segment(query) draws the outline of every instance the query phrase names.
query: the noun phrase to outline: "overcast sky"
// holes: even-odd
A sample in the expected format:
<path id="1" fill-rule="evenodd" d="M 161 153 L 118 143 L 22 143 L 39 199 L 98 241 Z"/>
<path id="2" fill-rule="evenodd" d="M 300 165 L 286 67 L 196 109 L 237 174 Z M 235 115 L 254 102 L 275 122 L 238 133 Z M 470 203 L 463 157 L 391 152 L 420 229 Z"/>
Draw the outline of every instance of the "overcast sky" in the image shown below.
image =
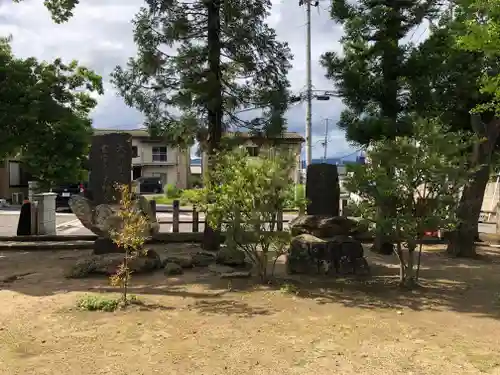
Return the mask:
<path id="1" fill-rule="evenodd" d="M 20 4 L 0 0 L 0 34 L 13 36 L 13 48 L 16 55 L 24 57 L 34 56 L 40 59 L 51 60 L 59 56 L 66 60 L 78 59 L 81 64 L 93 69 L 104 77 L 106 94 L 99 99 L 99 104 L 93 114 L 94 126 L 100 128 L 136 128 L 141 126 L 142 120 L 141 114 L 125 105 L 108 81 L 110 73 L 116 65 L 121 65 L 136 52 L 132 37 L 131 19 L 144 2 L 140 0 L 82 0 L 75 12 L 75 16 L 67 23 L 59 25 L 53 23 L 41 0 L 26 0 Z M 293 90 L 297 93 L 305 89 L 305 60 L 306 20 L 304 7 L 299 7 L 298 0 L 274 0 L 272 15 L 267 22 L 275 28 L 280 39 L 288 42 L 294 55 L 293 68 L 289 75 Z M 332 83 L 325 79 L 324 72 L 318 62 L 321 54 L 328 51 L 340 49 L 339 39 L 342 33 L 342 28 L 329 19 L 327 8 L 328 0 L 323 0 L 318 8 L 312 8 L 312 75 L 314 88 L 320 90 L 333 90 Z M 324 154 L 321 142 L 324 137 L 326 117 L 330 120 L 328 156 L 339 156 L 347 154 L 353 150 L 345 141 L 344 134 L 334 128 L 343 105 L 337 98 L 329 101 L 313 101 L 313 157 L 320 157 Z M 304 134 L 305 120 L 305 104 L 300 104 L 292 107 L 288 112 L 289 130 Z"/>

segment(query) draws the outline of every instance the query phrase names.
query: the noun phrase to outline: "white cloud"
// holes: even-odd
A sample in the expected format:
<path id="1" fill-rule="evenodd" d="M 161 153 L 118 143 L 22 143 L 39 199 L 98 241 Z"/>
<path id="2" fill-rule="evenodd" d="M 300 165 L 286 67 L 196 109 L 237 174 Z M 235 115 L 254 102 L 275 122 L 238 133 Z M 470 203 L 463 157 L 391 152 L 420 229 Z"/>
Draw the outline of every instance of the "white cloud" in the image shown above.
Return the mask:
<path id="1" fill-rule="evenodd" d="M 26 0 L 18 5 L 10 2 L 0 2 L 0 35 L 12 34 L 14 38 L 12 45 L 15 54 L 23 57 L 34 56 L 40 59 L 50 60 L 59 57 L 68 60 L 76 59 L 81 63 L 95 70 L 108 81 L 110 73 L 116 65 L 123 65 L 135 52 L 135 46 L 133 42 L 131 20 L 144 2 L 140 0 L 83 0 L 76 8 L 74 17 L 67 23 L 60 25 L 53 23 L 41 0 Z M 306 21 L 304 7 L 299 7 L 298 1 L 281 0 L 274 2 L 269 24 L 276 29 L 279 38 L 288 42 L 294 55 L 293 68 L 289 75 L 293 91 L 299 92 L 305 89 Z M 312 78 L 314 88 L 320 90 L 333 90 L 332 83 L 325 79 L 323 70 L 318 63 L 321 54 L 328 50 L 340 50 L 339 38 L 342 32 L 341 28 L 329 19 L 328 12 L 324 1 L 318 8 L 313 8 L 311 28 L 312 40 Z M 126 106 L 107 81 L 105 95 L 99 99 L 99 104 L 93 114 L 94 126 L 104 128 L 132 128 L 141 125 L 142 115 L 135 110 Z M 321 157 L 324 151 L 317 141 L 324 133 L 323 118 L 330 118 L 334 124 L 338 119 L 342 106 L 340 100 L 335 99 L 325 102 L 314 101 L 312 113 L 313 125 L 313 157 Z M 288 116 L 289 130 L 304 134 L 305 124 L 305 104 L 299 104 L 290 109 Z M 328 136 L 332 141 L 329 145 L 328 154 L 332 156 L 348 153 L 352 149 L 346 143 L 342 132 L 333 127 Z"/>

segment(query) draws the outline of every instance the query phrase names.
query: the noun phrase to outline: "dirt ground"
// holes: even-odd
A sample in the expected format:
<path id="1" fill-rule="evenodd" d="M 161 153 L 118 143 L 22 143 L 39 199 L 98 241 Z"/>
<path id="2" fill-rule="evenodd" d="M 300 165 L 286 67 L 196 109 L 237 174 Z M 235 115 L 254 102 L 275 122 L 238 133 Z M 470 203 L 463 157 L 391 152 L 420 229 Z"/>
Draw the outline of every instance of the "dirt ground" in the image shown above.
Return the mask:
<path id="1" fill-rule="evenodd" d="M 152 275 L 132 277 L 132 290 L 145 305 L 113 313 L 80 311 L 75 307 L 77 299 L 86 293 L 115 293 L 105 278 L 70 280 L 63 278 L 64 270 L 87 251 L 0 253 L 0 279 L 15 275 L 24 275 L 0 284 L 0 375 L 27 374 L 110 374 L 114 375 L 167 374 L 171 375 L 294 374 L 371 374 L 500 374 L 500 294 L 500 254 L 493 249 L 480 249 L 480 260 L 458 260 L 446 258 L 437 247 L 423 253 L 421 275 L 423 287 L 413 292 L 402 292 L 394 284 L 398 269 L 393 257 L 376 256 L 367 252 L 374 277 L 364 280 L 323 278 L 295 280 L 299 293 L 289 293 L 290 287 L 260 287 L 252 280 L 223 280 L 206 272 L 190 271 L 179 277 L 167 277 L 160 271 Z M 193 245 L 165 245 L 159 250 L 171 253 L 197 250 Z M 280 265 L 277 276 L 285 276 Z"/>

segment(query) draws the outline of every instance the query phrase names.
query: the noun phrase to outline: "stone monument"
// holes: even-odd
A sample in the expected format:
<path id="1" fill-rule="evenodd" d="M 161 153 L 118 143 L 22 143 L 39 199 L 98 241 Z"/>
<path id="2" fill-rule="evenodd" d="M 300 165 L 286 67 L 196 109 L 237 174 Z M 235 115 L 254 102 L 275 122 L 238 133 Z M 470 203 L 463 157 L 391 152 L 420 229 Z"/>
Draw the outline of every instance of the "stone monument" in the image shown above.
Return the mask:
<path id="1" fill-rule="evenodd" d="M 116 185 L 127 185 L 131 188 L 132 149 L 130 135 L 122 133 L 93 136 L 90 154 L 90 179 L 89 184 L 92 200 L 79 195 L 72 196 L 69 202 L 71 209 L 84 226 L 99 237 L 95 242 L 94 253 L 99 254 L 124 251 L 115 246 L 110 235 L 113 230 L 120 230 L 122 223 L 118 214 L 119 206 L 120 192 L 116 191 Z M 159 231 L 159 225 L 146 197 L 135 194 L 135 210 L 147 218 L 149 225 L 144 236 L 151 236 Z"/>
<path id="2" fill-rule="evenodd" d="M 113 133 L 102 135 L 93 135 L 89 160 L 90 170 L 90 176 L 89 187 L 92 194 L 93 200 L 96 205 L 117 203 L 119 199 L 119 193 L 115 191 L 115 184 L 126 185 L 130 186 L 131 182 L 132 154 L 131 135 L 124 133 Z"/>
<path id="3" fill-rule="evenodd" d="M 339 216 L 340 194 L 340 187 L 337 166 L 332 164 L 325 164 L 312 164 L 307 167 L 306 184 L 306 197 L 308 201 L 307 210 L 307 215 Z"/>

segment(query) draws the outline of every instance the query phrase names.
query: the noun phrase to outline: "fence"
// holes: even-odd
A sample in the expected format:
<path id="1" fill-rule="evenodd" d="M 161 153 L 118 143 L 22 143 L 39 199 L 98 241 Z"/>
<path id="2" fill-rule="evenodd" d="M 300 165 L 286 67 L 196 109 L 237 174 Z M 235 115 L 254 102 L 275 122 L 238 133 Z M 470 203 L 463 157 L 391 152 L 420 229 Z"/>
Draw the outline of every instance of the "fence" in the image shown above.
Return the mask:
<path id="1" fill-rule="evenodd" d="M 200 219 L 200 214 L 204 213 L 199 211 L 194 207 L 191 209 L 180 209 L 180 202 L 174 199 L 172 209 L 172 219 L 168 220 L 158 219 L 158 224 L 168 224 L 172 225 L 172 233 L 179 233 L 180 225 L 183 224 L 192 224 L 192 232 L 196 233 L 200 232 L 200 224 L 206 225 L 204 218 Z M 283 218 L 283 212 L 278 212 L 276 222 L 276 231 L 283 231 L 283 227 L 284 223 L 288 223 L 290 221 Z M 180 213 L 187 213 L 191 214 L 191 220 L 180 220 Z M 150 203 L 152 211 L 156 216 L 156 202 L 152 199 Z"/>

